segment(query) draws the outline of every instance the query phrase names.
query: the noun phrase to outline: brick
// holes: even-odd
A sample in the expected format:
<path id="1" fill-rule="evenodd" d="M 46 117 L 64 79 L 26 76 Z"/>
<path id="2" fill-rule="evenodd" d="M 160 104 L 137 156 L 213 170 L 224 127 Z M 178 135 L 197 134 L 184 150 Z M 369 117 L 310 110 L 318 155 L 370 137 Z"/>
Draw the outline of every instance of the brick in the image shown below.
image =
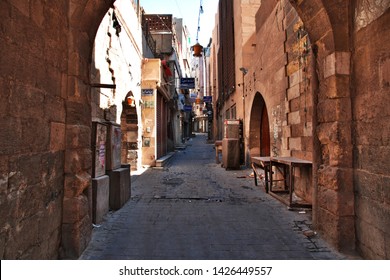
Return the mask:
<path id="1" fill-rule="evenodd" d="M 386 200 L 386 190 L 390 190 L 390 182 L 386 182 L 386 176 L 379 174 L 374 174 L 361 169 L 359 165 L 359 169 L 355 170 L 354 178 L 356 195 L 357 199 L 363 198 L 375 201 L 379 204 L 383 203 L 389 205 L 390 200 Z M 389 198 L 390 191 L 388 191 L 387 196 Z"/>
<path id="2" fill-rule="evenodd" d="M 293 73 L 289 76 L 289 86 L 290 88 L 295 86 L 296 85 L 297 85 L 303 81 L 303 78 L 302 69 L 299 69 L 299 70 Z"/>
<path id="3" fill-rule="evenodd" d="M 382 163 L 387 162 L 390 155 L 390 146 L 368 146 L 359 146 L 356 155 L 357 156 L 356 161 L 359 165 L 361 169 L 365 170 L 374 174 L 390 174 L 390 165 Z"/>
<path id="4" fill-rule="evenodd" d="M 291 100 L 300 96 L 300 89 L 299 84 L 294 85 L 296 86 L 290 87 L 288 88 L 287 91 L 288 100 Z"/>
<path id="5" fill-rule="evenodd" d="M 342 143 L 330 143 L 328 146 L 330 154 L 329 160 L 329 164 L 332 166 L 337 166 L 347 168 L 352 166 L 352 159 L 353 161 L 352 154 L 352 149 L 349 145 L 345 145 Z"/>
<path id="6" fill-rule="evenodd" d="M 67 111 L 66 114 L 66 121 L 67 125 L 90 125 L 91 121 L 90 109 L 90 105 L 82 103 L 77 102 L 67 101 L 66 104 Z"/>
<path id="7" fill-rule="evenodd" d="M 65 103 L 63 99 L 57 96 L 46 95 L 44 102 L 44 113 L 45 117 L 48 121 L 55 122 L 64 123 L 66 119 L 65 107 Z"/>
<path id="8" fill-rule="evenodd" d="M 376 228 L 373 228 L 371 224 L 367 221 L 362 220 L 358 218 L 356 222 L 356 233 L 357 239 L 359 243 L 359 251 L 368 259 L 385 259 L 386 242 L 384 234 Z"/>
<path id="9" fill-rule="evenodd" d="M 11 3 L 18 11 L 26 17 L 29 17 L 30 11 L 29 1 L 17 0 L 12 0 Z"/>
<path id="10" fill-rule="evenodd" d="M 10 115 L 18 118 L 29 117 L 40 118 L 41 120 L 44 116 L 43 107 L 44 98 L 45 98 L 44 94 L 41 90 L 24 85 L 20 83 L 15 83 L 11 91 L 10 92 L 9 101 L 12 106 L 12 110 L 10 110 Z"/>
<path id="11" fill-rule="evenodd" d="M 351 120 L 351 100 L 348 98 L 339 98 L 337 99 L 329 99 L 323 100 L 318 103 L 317 108 L 318 121 L 320 122 L 349 121 Z"/>
<path id="12" fill-rule="evenodd" d="M 298 111 L 294 111 L 296 112 L 292 112 L 288 114 L 288 124 L 291 125 L 296 124 L 300 124 L 301 122 L 300 112 Z"/>
<path id="13" fill-rule="evenodd" d="M 22 131 L 21 147 L 27 152 L 34 153 L 42 152 L 46 152 L 49 148 L 50 142 L 50 127 L 47 122 L 43 119 L 29 118 L 20 119 Z"/>
<path id="14" fill-rule="evenodd" d="M 72 150 L 68 149 L 70 150 L 66 150 L 65 157 L 65 173 L 76 174 L 82 173 L 82 172 L 91 170 L 92 166 L 92 154 L 91 149 L 76 149 Z"/>
<path id="15" fill-rule="evenodd" d="M 311 121 L 309 121 L 305 123 L 303 127 L 303 136 L 305 137 L 309 137 L 313 136 L 313 125 Z"/>
<path id="16" fill-rule="evenodd" d="M 324 63 L 324 78 L 327 78 L 334 75 L 349 75 L 351 74 L 350 65 L 350 60 L 351 56 L 350 52 L 334 52 L 326 57 Z"/>
<path id="17" fill-rule="evenodd" d="M 287 126 L 283 126 L 282 131 L 283 138 L 281 139 L 286 138 L 287 138 L 291 136 L 291 126 L 289 125 Z"/>
<path id="18" fill-rule="evenodd" d="M 290 112 L 299 111 L 301 107 L 301 102 L 300 97 L 296 97 L 298 98 L 291 99 L 289 103 L 290 103 Z"/>
<path id="19" fill-rule="evenodd" d="M 88 173 L 84 172 L 85 173 L 81 173 L 74 175 L 66 175 L 65 177 L 65 181 L 64 186 L 65 184 L 64 194 L 66 198 L 71 198 L 79 196 L 83 193 L 85 192 L 85 190 L 89 188 L 91 183 L 91 177 Z"/>
<path id="20" fill-rule="evenodd" d="M 50 150 L 54 152 L 58 151 L 65 150 L 65 124 L 63 123 L 58 123 L 52 122 L 50 125 Z"/>
<path id="21" fill-rule="evenodd" d="M 68 76 L 67 93 L 67 99 L 69 102 L 68 101 L 67 105 L 76 106 L 77 102 L 79 104 L 84 104 L 85 111 L 88 112 L 90 109 L 90 100 L 91 96 L 90 85 L 86 84 L 84 81 L 77 77 L 73 76 Z"/>
<path id="22" fill-rule="evenodd" d="M 88 215 L 76 223 L 68 224 L 62 224 L 62 238 L 61 242 L 62 248 L 62 253 L 61 257 L 68 259 L 77 259 L 86 248 L 91 238 L 92 229 L 91 224 L 91 220 Z"/>
<path id="23" fill-rule="evenodd" d="M 66 133 L 67 137 L 66 142 L 66 147 L 69 148 L 73 149 L 78 148 L 89 148 L 91 145 L 91 127 L 89 126 L 78 125 L 75 125 L 71 126 L 67 126 Z"/>
<path id="24" fill-rule="evenodd" d="M 39 226 L 38 228 L 40 216 L 35 215 L 27 219 L 18 222 L 17 228 L 10 229 L 10 238 L 7 243 L 7 249 L 5 250 L 4 259 L 21 259 L 23 252 L 27 251 L 36 244 L 39 243 L 40 233 Z"/>
<path id="25" fill-rule="evenodd" d="M 292 150 L 302 150 L 302 146 L 301 139 L 300 137 L 293 138 L 291 137 L 288 139 L 289 143 L 289 149 Z"/>
<path id="26" fill-rule="evenodd" d="M 294 137 L 301 137 L 303 134 L 303 124 L 293 124 L 295 125 L 291 125 L 291 136 Z"/>
<path id="27" fill-rule="evenodd" d="M 41 182 L 41 160 L 42 156 L 39 154 L 34 155 L 27 155 L 11 157 L 9 164 L 9 171 L 11 175 L 9 177 L 9 192 L 18 191 L 22 187 L 26 187 L 30 185 L 34 185 Z"/>
<path id="28" fill-rule="evenodd" d="M 310 14 L 304 13 L 306 14 L 301 14 L 301 18 L 302 18 L 306 26 L 310 26 L 310 38 L 313 43 L 320 39 L 321 38 L 327 33 L 330 31 L 331 25 L 329 21 L 329 17 L 326 10 L 325 9 L 321 9 L 316 13 Z M 308 2 L 310 1 L 306 1 L 304 2 Z"/>
<path id="29" fill-rule="evenodd" d="M 331 168 L 327 168 L 319 171 L 318 174 L 319 189 L 318 190 L 318 203 L 324 208 L 336 215 L 341 216 L 348 216 L 354 214 L 354 201 L 352 189 L 353 188 L 352 179 L 352 173 L 349 169 Z M 327 176 L 333 174 L 331 173 L 335 173 L 335 177 Z"/>
<path id="30" fill-rule="evenodd" d="M 73 224 L 80 221 L 86 216 L 87 216 L 89 212 L 88 203 L 88 198 L 83 195 L 81 195 L 76 197 L 70 198 L 64 198 L 63 211 L 64 212 L 63 217 L 63 223 L 66 224 Z"/>

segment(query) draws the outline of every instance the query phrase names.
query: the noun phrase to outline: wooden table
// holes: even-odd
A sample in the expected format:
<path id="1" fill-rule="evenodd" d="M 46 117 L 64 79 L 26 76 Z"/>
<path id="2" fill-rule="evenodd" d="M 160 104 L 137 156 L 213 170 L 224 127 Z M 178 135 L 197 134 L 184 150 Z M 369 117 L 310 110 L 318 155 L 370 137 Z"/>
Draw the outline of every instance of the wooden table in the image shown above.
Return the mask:
<path id="1" fill-rule="evenodd" d="M 255 156 L 257 157 L 251 157 L 251 164 L 254 174 L 255 185 L 257 186 L 258 185 L 257 180 L 258 174 L 257 172 L 257 168 L 261 168 L 264 169 L 265 177 L 265 188 L 267 193 L 268 193 L 269 187 L 269 181 L 270 161 L 270 157 L 260 157 Z"/>
<path id="2" fill-rule="evenodd" d="M 292 195 L 294 190 L 294 168 L 311 167 L 313 162 L 306 160 L 304 160 L 292 157 L 271 157 L 270 160 L 269 171 L 270 169 L 270 193 L 275 192 L 272 190 L 272 186 L 274 179 L 273 180 L 272 169 L 274 167 L 283 167 L 278 170 L 283 170 L 283 178 L 285 189 L 289 194 L 288 206 L 293 207 L 305 207 L 310 206 L 305 204 L 301 204 L 293 203 L 292 199 Z M 288 171 L 288 180 L 287 178 L 287 170 Z M 289 181 L 287 185 L 287 180 Z"/>

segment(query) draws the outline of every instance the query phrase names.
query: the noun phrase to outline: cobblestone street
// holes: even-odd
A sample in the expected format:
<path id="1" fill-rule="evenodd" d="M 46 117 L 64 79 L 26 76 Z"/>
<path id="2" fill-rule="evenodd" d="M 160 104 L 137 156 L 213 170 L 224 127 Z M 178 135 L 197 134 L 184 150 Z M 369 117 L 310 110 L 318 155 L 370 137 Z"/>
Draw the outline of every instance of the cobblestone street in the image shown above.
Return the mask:
<path id="1" fill-rule="evenodd" d="M 311 228 L 310 212 L 289 211 L 286 206 L 265 193 L 263 186 L 255 186 L 253 178 L 249 177 L 252 169 L 232 170 L 227 171 L 215 162 L 215 152 L 212 144 L 207 144 L 206 134 L 199 134 L 189 141 L 186 149 L 177 151 L 167 166 L 162 169 L 149 169 L 141 175 L 132 175 L 132 190 L 131 198 L 125 206 L 116 212 L 110 212 L 103 223 L 95 226 L 91 242 L 80 258 L 85 259 L 280 259 L 344 259 L 345 257 L 334 250 L 317 235 L 309 238 L 303 233 Z"/>

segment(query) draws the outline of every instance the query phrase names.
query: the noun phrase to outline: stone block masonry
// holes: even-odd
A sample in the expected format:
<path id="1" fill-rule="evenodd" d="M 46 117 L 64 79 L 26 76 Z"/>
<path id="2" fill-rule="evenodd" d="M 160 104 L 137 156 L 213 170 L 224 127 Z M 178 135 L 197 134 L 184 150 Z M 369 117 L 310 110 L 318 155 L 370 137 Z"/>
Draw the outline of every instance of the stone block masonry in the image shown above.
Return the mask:
<path id="1" fill-rule="evenodd" d="M 110 180 L 109 176 L 105 175 L 92 179 L 92 204 L 93 202 L 92 211 L 92 219 L 93 223 L 98 224 L 102 222 L 104 216 L 109 210 L 109 197 L 110 185 L 109 187 Z"/>
<path id="2" fill-rule="evenodd" d="M 131 195 L 130 191 L 131 187 L 130 174 L 130 167 L 120 168 L 113 170 L 108 171 L 107 173 L 110 179 L 109 202 L 110 209 L 115 210 L 119 209 L 127 202 Z"/>

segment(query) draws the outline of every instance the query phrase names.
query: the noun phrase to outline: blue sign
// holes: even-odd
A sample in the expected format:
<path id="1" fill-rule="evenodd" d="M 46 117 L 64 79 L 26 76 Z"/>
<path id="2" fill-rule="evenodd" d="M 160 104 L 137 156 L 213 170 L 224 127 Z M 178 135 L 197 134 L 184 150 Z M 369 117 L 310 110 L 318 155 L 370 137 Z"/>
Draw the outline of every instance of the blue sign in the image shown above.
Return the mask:
<path id="1" fill-rule="evenodd" d="M 180 89 L 194 89 L 195 87 L 195 78 L 180 78 Z"/>
<path id="2" fill-rule="evenodd" d="M 152 96 L 153 94 L 153 89 L 142 89 L 142 95 L 147 96 Z"/>
<path id="3" fill-rule="evenodd" d="M 184 111 L 187 112 L 191 112 L 192 110 L 192 105 L 184 105 Z"/>
<path id="4" fill-rule="evenodd" d="M 203 98 L 203 102 L 207 103 L 211 103 L 212 101 L 212 96 L 204 96 Z"/>

